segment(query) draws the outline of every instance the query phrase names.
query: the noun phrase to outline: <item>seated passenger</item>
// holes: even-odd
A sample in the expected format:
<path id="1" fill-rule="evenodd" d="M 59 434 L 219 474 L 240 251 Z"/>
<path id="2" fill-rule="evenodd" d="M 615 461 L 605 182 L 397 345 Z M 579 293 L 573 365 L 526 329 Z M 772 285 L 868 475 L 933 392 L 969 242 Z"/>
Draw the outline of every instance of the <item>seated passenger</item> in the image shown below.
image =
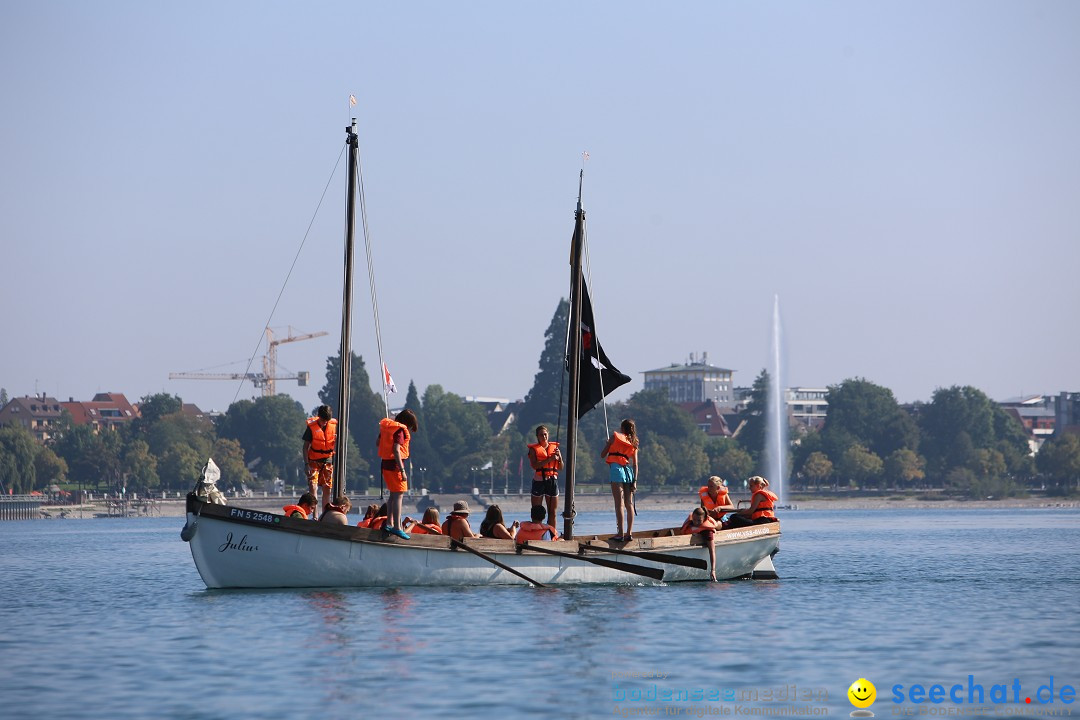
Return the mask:
<path id="1" fill-rule="evenodd" d="M 506 527 L 501 509 L 498 505 L 491 505 L 488 509 L 485 518 L 482 522 L 480 528 L 480 535 L 485 538 L 502 539 L 514 539 L 520 526 L 519 521 L 514 521 L 509 529 Z"/>
<path id="2" fill-rule="evenodd" d="M 337 504 L 328 503 L 324 506 L 320 521 L 332 524 L 336 524 L 349 525 L 347 515 L 352 506 L 349 498 L 342 496 Z"/>
<path id="3" fill-rule="evenodd" d="M 287 517 L 302 519 L 311 519 L 317 505 L 317 500 L 314 494 L 306 491 L 298 500 L 296 504 L 284 506 L 283 511 Z"/>
<path id="4" fill-rule="evenodd" d="M 723 525 L 724 529 L 743 527 L 759 524 L 770 523 L 778 521 L 774 513 L 775 504 L 778 499 L 777 495 L 766 489 L 770 483 L 764 478 L 757 475 L 748 479 L 748 485 L 751 492 L 751 503 L 749 507 L 739 510 L 728 519 Z"/>
<path id="5" fill-rule="evenodd" d="M 702 535 L 704 543 L 708 548 L 710 560 L 710 579 L 716 581 L 715 566 L 716 559 L 714 542 L 717 523 L 709 516 L 704 508 L 699 507 L 694 509 L 682 526 L 682 534 L 698 534 Z"/>
<path id="6" fill-rule="evenodd" d="M 417 522 L 408 517 L 403 520 L 405 531 L 411 534 L 424 534 L 443 535 L 439 520 L 439 513 L 437 507 L 428 507 L 425 512 L 421 521 Z"/>
<path id="7" fill-rule="evenodd" d="M 531 521 L 522 523 L 516 534 L 516 541 L 521 542 L 531 540 L 543 540 L 545 535 L 550 534 L 552 540 L 559 540 L 560 538 L 556 528 L 543 522 L 546 516 L 546 509 L 541 505 L 533 505 L 531 511 Z"/>
<path id="8" fill-rule="evenodd" d="M 730 499 L 726 481 L 718 476 L 711 476 L 708 480 L 708 484 L 699 488 L 699 494 L 701 505 L 711 518 L 720 521 L 725 513 L 736 510 Z"/>
<path id="9" fill-rule="evenodd" d="M 374 511 L 374 515 L 369 522 L 367 528 L 374 530 L 383 530 L 387 519 L 387 504 L 383 503 L 379 508 Z"/>
<path id="10" fill-rule="evenodd" d="M 473 532 L 468 521 L 468 516 L 470 512 L 467 501 L 458 501 L 454 503 L 453 510 L 441 527 L 443 534 L 460 541 L 465 538 L 479 538 L 481 536 Z"/>
<path id="11" fill-rule="evenodd" d="M 357 527 L 369 528 L 371 522 L 377 515 L 378 506 L 372 504 L 367 506 L 363 519 L 357 523 Z"/>

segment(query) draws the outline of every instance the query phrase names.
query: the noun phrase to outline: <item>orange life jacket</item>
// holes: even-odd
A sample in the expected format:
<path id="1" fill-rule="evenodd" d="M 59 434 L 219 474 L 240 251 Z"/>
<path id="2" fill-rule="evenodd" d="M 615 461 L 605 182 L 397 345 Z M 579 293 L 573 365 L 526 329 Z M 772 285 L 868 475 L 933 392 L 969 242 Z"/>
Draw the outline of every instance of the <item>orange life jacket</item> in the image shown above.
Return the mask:
<path id="1" fill-rule="evenodd" d="M 545 535 L 550 532 L 552 540 L 558 540 L 559 536 L 558 531 L 552 526 L 542 523 L 528 521 L 521 524 L 516 537 L 517 542 L 532 540 L 543 540 Z"/>
<path id="2" fill-rule="evenodd" d="M 774 509 L 778 496 L 770 491 L 761 489 L 754 492 L 751 497 L 751 505 L 755 496 L 760 495 L 762 499 L 758 502 L 757 509 L 751 514 L 751 520 L 755 520 L 761 518 L 775 518 Z"/>
<path id="3" fill-rule="evenodd" d="M 326 461 L 334 454 L 336 439 L 337 419 L 330 419 L 327 423 L 325 430 L 320 426 L 318 417 L 312 417 L 307 420 L 307 425 L 311 431 L 312 437 L 307 459 L 311 461 Z"/>
<path id="4" fill-rule="evenodd" d="M 613 433 L 606 458 L 607 464 L 618 464 L 624 466 L 630 465 L 632 458 L 636 455 L 637 449 L 628 439 L 624 434 L 617 431 Z"/>
<path id="5" fill-rule="evenodd" d="M 534 451 L 537 461 L 541 466 L 534 474 L 535 479 L 540 480 L 551 478 L 558 478 L 559 461 L 554 456 L 555 450 L 559 444 L 553 441 L 549 441 L 547 449 L 538 443 L 528 445 L 529 448 Z"/>
<path id="6" fill-rule="evenodd" d="M 468 537 L 472 537 L 471 528 L 466 517 L 451 514 L 441 526 L 442 534 L 447 535 L 456 540 L 462 540 L 465 536 L 466 531 L 470 532 Z"/>
<path id="7" fill-rule="evenodd" d="M 714 520 L 706 516 L 702 524 L 697 526 L 693 525 L 692 514 L 684 523 L 682 527 L 682 534 L 695 534 L 718 529 Z"/>
<path id="8" fill-rule="evenodd" d="M 367 527 L 373 530 L 378 530 L 382 529 L 388 518 L 387 516 L 379 516 L 369 520 Z"/>
<path id="9" fill-rule="evenodd" d="M 379 422 L 378 454 L 381 459 L 388 460 L 395 459 L 393 438 L 398 429 L 403 430 L 405 441 L 400 447 L 400 455 L 403 460 L 409 457 L 410 432 L 407 426 L 389 418 L 383 418 Z"/>
<path id="10" fill-rule="evenodd" d="M 717 499 L 715 500 L 708 494 L 709 486 L 704 486 L 699 489 L 699 494 L 703 506 L 707 511 L 711 511 L 716 508 L 730 505 L 730 501 L 727 489 L 722 486 L 717 494 Z"/>
<path id="11" fill-rule="evenodd" d="M 421 523 L 417 522 L 409 528 L 409 532 L 413 534 L 423 534 L 442 535 L 444 534 L 442 530 L 438 525 L 426 523 Z"/>
<path id="12" fill-rule="evenodd" d="M 289 505 L 282 508 L 287 518 L 288 517 L 293 517 L 294 514 L 298 512 L 303 516 L 303 519 L 309 519 L 309 514 L 302 506 L 296 505 Z"/>

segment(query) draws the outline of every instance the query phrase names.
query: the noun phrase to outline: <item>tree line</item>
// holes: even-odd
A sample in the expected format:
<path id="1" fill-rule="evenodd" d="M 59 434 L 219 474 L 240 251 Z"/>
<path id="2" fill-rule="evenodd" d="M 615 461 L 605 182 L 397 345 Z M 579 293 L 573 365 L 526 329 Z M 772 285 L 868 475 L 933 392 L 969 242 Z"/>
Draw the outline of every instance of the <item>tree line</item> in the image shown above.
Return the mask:
<path id="1" fill-rule="evenodd" d="M 828 387 L 826 420 L 822 429 L 792 428 L 788 450 L 789 488 L 941 489 L 967 497 L 1012 496 L 1036 487 L 1062 494 L 1076 492 L 1080 481 L 1080 437 L 1056 435 L 1032 458 L 1023 425 L 976 388 L 956 386 L 937 390 L 929 402 L 901 408 L 890 390 L 859 377 Z M 302 433 L 311 410 L 285 395 L 238 401 L 216 419 L 183 415 L 181 397 L 158 393 L 139 400 L 140 417 L 114 431 L 96 432 L 88 426 L 60 425 L 53 441 L 42 447 L 20 426 L 0 426 L 0 482 L 18 494 L 56 484 L 108 491 L 187 491 L 194 485 L 207 458 L 212 456 L 222 472 L 221 487 L 233 490 L 280 478 L 290 485 L 303 486 Z M 563 299 L 551 319 L 534 381 L 511 426 L 493 429 L 483 408 L 433 383 L 420 395 L 411 381 L 403 404 L 417 414 L 419 429 L 412 441 L 410 484 L 437 492 L 469 492 L 472 488 L 528 486 L 532 475 L 525 453 L 537 425 L 546 423 L 554 440 L 564 441 L 568 390 L 563 355 L 569 304 Z M 713 473 L 737 482 L 753 474 L 763 474 L 768 375 L 763 369 L 754 382 L 733 438 L 708 437 L 661 391 L 639 391 L 623 401 L 600 406 L 582 418 L 576 456 L 576 482 L 606 482 L 606 467 L 598 452 L 623 417 L 635 418 L 641 439 L 640 479 L 642 490 L 696 486 Z M 373 389 L 362 357 L 354 353 L 349 419 L 347 492 L 360 493 L 377 487 L 379 476 L 375 440 L 385 405 Z M 340 357 L 328 357 L 320 401 L 333 407 L 337 401 Z"/>

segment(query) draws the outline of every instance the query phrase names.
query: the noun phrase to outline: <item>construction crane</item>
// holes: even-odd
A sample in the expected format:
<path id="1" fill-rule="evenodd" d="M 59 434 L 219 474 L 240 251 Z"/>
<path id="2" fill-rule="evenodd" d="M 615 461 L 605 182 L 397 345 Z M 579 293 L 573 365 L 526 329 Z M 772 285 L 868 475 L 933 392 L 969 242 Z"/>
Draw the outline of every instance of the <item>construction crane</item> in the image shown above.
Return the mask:
<path id="1" fill-rule="evenodd" d="M 263 369 L 261 373 L 209 373 L 197 372 L 169 373 L 169 379 L 182 379 L 249 380 L 257 388 L 261 388 L 263 397 L 276 395 L 276 381 L 281 380 L 296 380 L 301 388 L 307 386 L 310 379 L 310 371 L 301 371 L 294 375 L 277 376 L 277 348 L 281 344 L 311 339 L 329 334 L 324 331 L 294 335 L 293 328 L 289 325 L 287 337 L 275 339 L 272 329 L 267 327 L 265 331 L 267 342 L 267 352 L 263 357 Z"/>

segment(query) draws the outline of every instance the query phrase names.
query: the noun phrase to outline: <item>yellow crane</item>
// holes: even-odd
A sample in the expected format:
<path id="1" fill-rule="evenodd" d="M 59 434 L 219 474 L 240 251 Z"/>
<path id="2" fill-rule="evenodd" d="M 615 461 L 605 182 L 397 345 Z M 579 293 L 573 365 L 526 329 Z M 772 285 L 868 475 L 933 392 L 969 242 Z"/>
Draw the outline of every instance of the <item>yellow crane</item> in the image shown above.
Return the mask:
<path id="1" fill-rule="evenodd" d="M 169 373 L 169 379 L 191 379 L 250 380 L 256 388 L 261 388 L 263 397 L 276 395 L 276 380 L 296 380 L 301 388 L 307 386 L 310 378 L 310 371 L 301 371 L 294 375 L 277 376 L 277 348 L 281 344 L 311 339 L 327 335 L 325 330 L 313 333 L 293 334 L 293 328 L 289 325 L 287 337 L 275 338 L 272 329 L 268 327 L 265 330 L 268 351 L 263 357 L 263 368 L 261 373 L 215 373 L 193 372 Z"/>

